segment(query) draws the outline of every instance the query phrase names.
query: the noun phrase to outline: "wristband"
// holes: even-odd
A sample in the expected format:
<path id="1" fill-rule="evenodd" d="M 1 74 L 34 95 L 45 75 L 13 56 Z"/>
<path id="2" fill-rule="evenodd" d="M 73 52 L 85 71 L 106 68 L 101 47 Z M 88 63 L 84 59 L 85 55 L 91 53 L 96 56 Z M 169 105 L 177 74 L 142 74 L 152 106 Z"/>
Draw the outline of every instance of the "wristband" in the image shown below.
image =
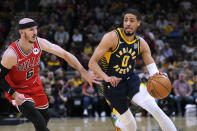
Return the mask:
<path id="1" fill-rule="evenodd" d="M 157 73 L 159 72 L 159 71 L 155 63 L 152 63 L 146 66 L 149 72 L 150 76 L 152 76 Z"/>

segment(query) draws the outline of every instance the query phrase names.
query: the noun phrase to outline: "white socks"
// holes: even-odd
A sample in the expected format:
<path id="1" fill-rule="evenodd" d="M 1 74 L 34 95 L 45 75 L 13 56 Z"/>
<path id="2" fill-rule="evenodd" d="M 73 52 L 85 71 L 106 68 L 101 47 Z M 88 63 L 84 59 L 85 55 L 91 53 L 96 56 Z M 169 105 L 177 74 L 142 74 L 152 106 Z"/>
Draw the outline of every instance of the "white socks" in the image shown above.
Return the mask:
<path id="1" fill-rule="evenodd" d="M 117 111 L 116 116 L 120 122 L 123 126 L 121 129 L 123 131 L 136 131 L 137 127 L 136 121 L 135 121 L 134 117 L 131 112 L 129 108 L 126 112 L 121 115 L 120 115 Z"/>

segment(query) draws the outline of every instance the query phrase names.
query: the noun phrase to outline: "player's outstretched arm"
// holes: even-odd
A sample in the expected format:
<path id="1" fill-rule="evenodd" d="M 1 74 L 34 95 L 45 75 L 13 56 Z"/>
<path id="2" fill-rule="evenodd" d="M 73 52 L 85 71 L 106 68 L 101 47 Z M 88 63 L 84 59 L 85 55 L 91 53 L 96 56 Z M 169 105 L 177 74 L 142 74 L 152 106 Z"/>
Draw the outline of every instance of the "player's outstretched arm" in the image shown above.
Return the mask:
<path id="1" fill-rule="evenodd" d="M 24 95 L 17 92 L 12 88 L 6 80 L 5 78 L 6 76 L 9 72 L 12 67 L 17 64 L 17 57 L 14 51 L 10 48 L 8 48 L 4 53 L 2 57 L 2 59 L 0 65 L 0 84 L 3 90 L 14 97 L 15 101 L 17 105 L 21 105 L 24 101 L 25 99 Z"/>
<path id="2" fill-rule="evenodd" d="M 104 36 L 96 49 L 89 62 L 89 68 L 94 72 L 101 78 L 107 82 L 111 83 L 111 85 L 115 87 L 116 86 L 117 86 L 119 82 L 121 79 L 122 78 L 118 78 L 114 76 L 109 76 L 105 73 L 102 70 L 98 64 L 98 61 L 103 57 L 105 53 L 111 49 L 114 49 L 116 47 L 118 40 L 116 33 L 113 31 L 111 32 L 110 32 L 104 35 Z"/>
<path id="3" fill-rule="evenodd" d="M 147 68 L 149 72 L 150 76 L 152 76 L 157 73 L 159 73 L 158 69 L 155 63 L 153 58 L 152 58 L 150 49 L 146 41 L 142 38 L 140 38 L 140 52 L 142 55 L 143 60 L 146 65 Z"/>
<path id="4" fill-rule="evenodd" d="M 89 82 L 89 83 L 91 87 L 93 82 L 94 83 L 98 84 L 100 83 L 96 81 L 96 77 L 93 73 L 87 72 L 84 68 L 80 63 L 76 57 L 59 46 L 55 44 L 53 44 L 47 40 L 42 38 L 38 38 L 38 41 L 40 45 L 41 49 L 45 51 L 53 54 L 58 56 L 62 58 L 70 65 L 75 69 L 78 70 L 84 79 Z"/>

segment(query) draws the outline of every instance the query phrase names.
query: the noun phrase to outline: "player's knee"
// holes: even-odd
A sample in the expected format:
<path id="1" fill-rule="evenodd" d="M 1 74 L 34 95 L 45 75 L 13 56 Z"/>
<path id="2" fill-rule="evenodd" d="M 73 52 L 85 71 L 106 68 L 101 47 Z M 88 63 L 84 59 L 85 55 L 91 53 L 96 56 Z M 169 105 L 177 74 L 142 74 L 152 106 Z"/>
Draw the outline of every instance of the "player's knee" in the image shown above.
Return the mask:
<path id="1" fill-rule="evenodd" d="M 141 101 L 141 106 L 146 109 L 146 110 L 152 114 L 156 114 L 160 113 L 159 107 L 158 106 L 154 100 L 150 99 L 145 99 Z"/>
<path id="2" fill-rule="evenodd" d="M 44 118 L 44 119 L 46 123 L 46 126 L 48 122 L 50 118 L 50 116 L 48 110 L 49 109 L 45 109 L 43 110 L 39 110 Z"/>

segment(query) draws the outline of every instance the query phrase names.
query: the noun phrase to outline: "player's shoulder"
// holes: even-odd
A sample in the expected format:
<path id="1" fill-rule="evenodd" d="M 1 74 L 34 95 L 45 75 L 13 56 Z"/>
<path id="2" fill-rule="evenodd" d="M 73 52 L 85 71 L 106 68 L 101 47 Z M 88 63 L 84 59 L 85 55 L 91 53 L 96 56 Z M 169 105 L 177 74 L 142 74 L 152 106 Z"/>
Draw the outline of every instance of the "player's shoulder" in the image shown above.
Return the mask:
<path id="1" fill-rule="evenodd" d="M 45 39 L 40 37 L 37 37 L 37 40 L 39 44 L 41 49 L 44 50 L 46 48 L 47 48 L 49 42 Z"/>
<path id="2" fill-rule="evenodd" d="M 137 38 L 138 39 L 141 41 L 139 42 L 146 42 L 143 37 L 142 37 L 138 35 L 136 36 Z"/>
<path id="3" fill-rule="evenodd" d="M 139 36 L 137 36 L 140 41 L 140 46 L 145 46 L 149 44 L 144 40 L 144 38 L 143 37 Z"/>
<path id="4" fill-rule="evenodd" d="M 40 37 L 37 37 L 37 39 L 38 43 L 42 43 L 45 39 Z"/>
<path id="5" fill-rule="evenodd" d="M 17 64 L 17 55 L 13 49 L 14 48 L 8 47 L 3 54 L 1 62 L 1 64 L 5 67 L 9 69 L 13 68 L 11 67 Z"/>
<path id="6" fill-rule="evenodd" d="M 16 59 L 17 57 L 17 55 L 13 48 L 9 47 L 8 47 L 3 54 L 4 59 L 5 58 L 12 59 Z"/>
<path id="7" fill-rule="evenodd" d="M 112 30 L 112 31 L 106 33 L 103 37 L 103 39 L 106 39 L 110 41 L 114 41 L 114 40 L 118 39 L 117 35 L 115 31 L 116 30 Z"/>

